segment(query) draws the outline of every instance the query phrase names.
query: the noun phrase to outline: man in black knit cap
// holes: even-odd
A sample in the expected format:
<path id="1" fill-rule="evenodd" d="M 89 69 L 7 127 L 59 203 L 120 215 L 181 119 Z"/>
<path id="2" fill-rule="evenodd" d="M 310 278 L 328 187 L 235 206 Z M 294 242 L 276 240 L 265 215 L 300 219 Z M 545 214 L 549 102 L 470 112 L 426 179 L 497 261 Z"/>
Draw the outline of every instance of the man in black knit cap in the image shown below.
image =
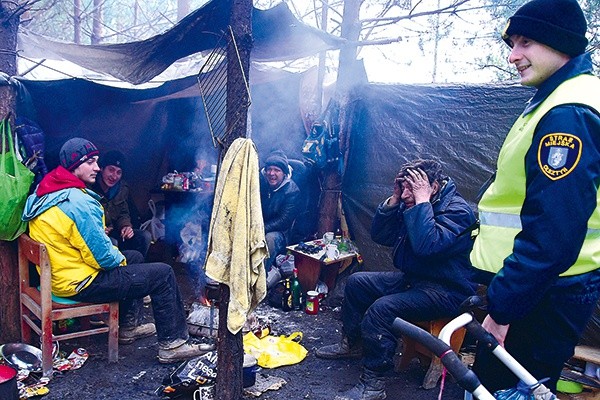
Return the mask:
<path id="1" fill-rule="evenodd" d="M 117 150 L 112 150 L 100 156 L 98 163 L 101 169 L 95 182 L 90 188 L 102 197 L 100 201 L 105 211 L 106 227 L 106 232 L 117 244 L 120 250 L 137 250 L 146 258 L 151 242 L 150 232 L 134 228 L 134 219 L 129 206 L 133 203 L 130 197 L 130 186 L 122 177 L 124 172 L 123 170 L 126 163 L 125 155 Z"/>
<path id="2" fill-rule="evenodd" d="M 523 85 L 535 87 L 537 91 L 508 134 L 498 156 L 496 178 L 484 193 L 478 206 L 481 225 L 471 256 L 472 263 L 481 273 L 481 282 L 488 285 L 488 314 L 482 325 L 537 379 L 548 379 L 545 385 L 555 392 L 563 365 L 571 356 L 600 296 L 600 199 L 598 189 L 600 178 L 600 80 L 593 75 L 591 57 L 585 52 L 587 23 L 577 0 L 534 0 L 523 5 L 509 20 L 501 38 L 511 47 L 509 62 L 515 65 Z M 484 351 L 478 351 L 474 369 L 484 385 L 492 392 L 517 386 L 517 378 L 492 355 Z"/>
<path id="3" fill-rule="evenodd" d="M 261 185 L 260 189 L 262 210 L 269 255 L 265 267 L 268 274 L 277 255 L 285 251 L 289 234 L 297 214 L 299 201 L 300 191 L 297 185 L 292 179 L 292 170 L 289 164 L 287 156 L 279 149 L 269 154 L 264 163 L 264 167 L 261 171 Z"/>

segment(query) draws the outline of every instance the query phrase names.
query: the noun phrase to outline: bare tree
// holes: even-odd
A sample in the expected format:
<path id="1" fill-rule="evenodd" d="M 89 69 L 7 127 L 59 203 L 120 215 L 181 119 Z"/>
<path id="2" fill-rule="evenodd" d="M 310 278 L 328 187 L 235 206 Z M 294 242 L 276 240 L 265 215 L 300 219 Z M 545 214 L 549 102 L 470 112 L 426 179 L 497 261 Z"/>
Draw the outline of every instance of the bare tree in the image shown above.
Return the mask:
<path id="1" fill-rule="evenodd" d="M 91 44 L 97 44 L 101 43 L 102 39 L 102 27 L 103 23 L 102 12 L 103 0 L 93 0 L 92 25 L 91 40 Z"/>
<path id="2" fill-rule="evenodd" d="M 190 1 L 191 0 L 177 0 L 177 21 L 179 21 L 189 14 L 191 6 Z"/>
<path id="3" fill-rule="evenodd" d="M 74 0 L 73 17 L 74 33 L 73 37 L 74 39 L 74 43 L 79 44 L 81 43 L 81 17 L 82 19 L 81 12 L 81 0 Z"/>

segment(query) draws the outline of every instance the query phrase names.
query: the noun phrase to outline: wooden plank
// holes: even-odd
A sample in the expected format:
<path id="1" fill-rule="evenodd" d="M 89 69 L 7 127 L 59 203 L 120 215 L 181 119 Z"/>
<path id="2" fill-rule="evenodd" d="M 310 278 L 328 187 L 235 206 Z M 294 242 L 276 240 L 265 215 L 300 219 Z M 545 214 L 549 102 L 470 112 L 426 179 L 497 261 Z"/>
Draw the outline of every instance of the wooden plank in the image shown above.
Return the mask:
<path id="1" fill-rule="evenodd" d="M 589 346 L 585 346 L 581 345 L 575 347 L 575 351 L 574 358 L 594 363 L 595 364 L 600 364 L 600 348 Z"/>

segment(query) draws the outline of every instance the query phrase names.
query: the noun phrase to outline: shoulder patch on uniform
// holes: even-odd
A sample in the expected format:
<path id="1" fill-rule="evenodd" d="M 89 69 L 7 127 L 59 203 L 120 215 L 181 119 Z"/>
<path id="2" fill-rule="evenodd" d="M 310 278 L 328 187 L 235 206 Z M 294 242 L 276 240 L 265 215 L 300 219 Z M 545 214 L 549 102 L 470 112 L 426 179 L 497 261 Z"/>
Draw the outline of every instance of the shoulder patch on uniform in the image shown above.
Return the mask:
<path id="1" fill-rule="evenodd" d="M 538 151 L 538 163 L 541 170 L 546 176 L 552 180 L 557 180 L 565 177 L 575 169 L 580 159 L 582 151 L 582 142 L 578 137 L 571 134 L 563 133 L 552 133 L 544 136 L 540 141 Z"/>

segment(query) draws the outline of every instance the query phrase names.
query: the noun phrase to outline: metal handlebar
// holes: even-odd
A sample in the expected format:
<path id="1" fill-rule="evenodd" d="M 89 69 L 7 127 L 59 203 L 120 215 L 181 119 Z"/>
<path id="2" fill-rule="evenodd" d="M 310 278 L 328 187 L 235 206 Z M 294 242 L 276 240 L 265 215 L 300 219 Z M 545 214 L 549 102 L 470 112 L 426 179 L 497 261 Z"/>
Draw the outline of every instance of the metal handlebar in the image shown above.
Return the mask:
<path id="1" fill-rule="evenodd" d="M 500 345 L 493 335 L 487 331 L 483 327 L 474 317 L 472 310 L 487 305 L 486 297 L 471 296 L 460 306 L 463 313 L 449 322 L 441 331 L 438 338 L 418 326 L 396 317 L 392 325 L 392 331 L 398 336 L 405 336 L 419 342 L 435 354 L 461 387 L 471 393 L 479 400 L 494 400 L 495 398 L 481 383 L 475 373 L 465 366 L 457 355 L 450 347 L 450 340 L 453 333 L 463 327 L 482 345 L 488 349 L 522 381 L 527 385 L 535 388 L 535 392 L 553 394 L 534 377 Z M 545 398 L 556 398 L 554 397 L 541 397 Z"/>
<path id="2" fill-rule="evenodd" d="M 480 400 L 494 400 L 494 398 L 482 385 L 475 373 L 466 367 L 455 352 L 453 352 L 450 346 L 442 340 L 432 335 L 426 331 L 400 318 L 396 318 L 392 325 L 392 329 L 396 335 L 410 338 L 422 344 L 434 353 L 438 357 L 449 372 L 461 387 L 473 394 Z M 457 329 L 461 327 L 457 325 Z"/>

